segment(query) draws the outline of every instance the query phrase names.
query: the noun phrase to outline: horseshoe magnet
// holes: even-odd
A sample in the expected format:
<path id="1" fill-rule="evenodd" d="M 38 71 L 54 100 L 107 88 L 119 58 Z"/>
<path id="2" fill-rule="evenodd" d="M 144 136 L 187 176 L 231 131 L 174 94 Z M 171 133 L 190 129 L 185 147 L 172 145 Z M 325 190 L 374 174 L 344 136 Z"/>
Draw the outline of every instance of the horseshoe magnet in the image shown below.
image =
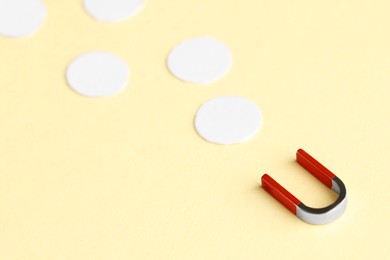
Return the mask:
<path id="1" fill-rule="evenodd" d="M 347 205 L 347 192 L 344 184 L 339 178 L 302 149 L 299 149 L 296 154 L 296 160 L 299 164 L 320 181 L 339 195 L 335 202 L 328 206 L 323 208 L 316 208 L 308 207 L 267 174 L 265 174 L 261 177 L 263 190 L 265 190 L 294 214 L 303 221 L 312 224 L 327 224 L 337 219 L 345 212 Z"/>

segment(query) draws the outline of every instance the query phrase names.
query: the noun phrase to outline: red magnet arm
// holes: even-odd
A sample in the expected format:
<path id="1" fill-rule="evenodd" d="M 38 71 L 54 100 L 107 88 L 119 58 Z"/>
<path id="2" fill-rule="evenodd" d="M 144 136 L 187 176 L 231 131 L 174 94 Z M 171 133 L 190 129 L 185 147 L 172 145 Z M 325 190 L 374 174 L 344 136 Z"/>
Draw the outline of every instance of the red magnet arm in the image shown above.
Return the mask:
<path id="1" fill-rule="evenodd" d="M 332 172 L 325 167 L 315 159 L 302 149 L 299 149 L 296 154 L 296 161 L 304 168 L 315 177 L 329 188 L 332 188 L 332 180 L 335 176 Z"/>
<path id="2" fill-rule="evenodd" d="M 298 199 L 277 182 L 271 177 L 267 174 L 262 175 L 262 187 L 272 196 L 282 204 L 289 210 L 294 214 L 296 214 L 296 207 L 301 203 L 299 199 Z"/>

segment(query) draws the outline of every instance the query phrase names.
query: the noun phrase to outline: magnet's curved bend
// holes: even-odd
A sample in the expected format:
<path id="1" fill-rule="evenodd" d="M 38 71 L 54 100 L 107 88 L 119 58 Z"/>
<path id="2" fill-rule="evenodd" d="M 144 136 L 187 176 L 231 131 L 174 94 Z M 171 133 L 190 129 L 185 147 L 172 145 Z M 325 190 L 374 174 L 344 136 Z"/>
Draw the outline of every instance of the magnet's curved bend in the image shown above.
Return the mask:
<path id="1" fill-rule="evenodd" d="M 284 188 L 271 177 L 265 173 L 262 177 L 262 186 L 265 190 L 282 204 L 299 218 L 304 221 L 311 224 L 326 224 L 333 221 L 339 217 L 345 212 L 347 205 L 347 192 L 344 183 L 335 175 L 325 167 L 303 150 L 299 149 L 297 152 L 297 162 L 320 181 L 339 195 L 336 201 L 327 207 L 321 208 L 312 208 L 307 206 Z"/>

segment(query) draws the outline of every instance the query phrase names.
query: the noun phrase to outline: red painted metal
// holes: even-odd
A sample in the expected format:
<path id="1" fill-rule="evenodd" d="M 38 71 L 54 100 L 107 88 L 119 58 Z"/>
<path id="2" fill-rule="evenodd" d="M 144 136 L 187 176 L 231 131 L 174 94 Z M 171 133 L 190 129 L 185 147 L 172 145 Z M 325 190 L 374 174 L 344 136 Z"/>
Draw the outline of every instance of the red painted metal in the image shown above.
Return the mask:
<path id="1" fill-rule="evenodd" d="M 297 150 L 296 158 L 297 162 L 310 173 L 314 176 L 320 181 L 327 186 L 327 187 L 332 188 L 332 180 L 335 176 L 332 172 L 325 167 L 315 159 L 302 149 Z"/>
<path id="2" fill-rule="evenodd" d="M 262 177 L 262 187 L 272 196 L 276 199 L 294 214 L 296 214 L 296 206 L 300 204 L 301 202 L 293 195 L 289 192 L 271 177 L 269 175 L 265 174 Z"/>

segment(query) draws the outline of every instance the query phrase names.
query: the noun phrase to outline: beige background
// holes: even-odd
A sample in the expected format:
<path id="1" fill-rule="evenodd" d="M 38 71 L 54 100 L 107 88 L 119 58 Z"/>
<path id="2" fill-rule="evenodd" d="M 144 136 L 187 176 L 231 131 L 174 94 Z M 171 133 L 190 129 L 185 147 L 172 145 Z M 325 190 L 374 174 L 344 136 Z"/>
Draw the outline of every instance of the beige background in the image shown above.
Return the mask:
<path id="1" fill-rule="evenodd" d="M 0 38 L 0 259 L 378 259 L 390 259 L 389 158 L 390 132 L 390 1 L 313 1 L 169 0 L 163 1 L 149 0 L 141 13 L 125 22 L 110 24 L 98 22 L 86 15 L 79 0 L 66 1 L 46 0 L 48 18 L 40 32 L 23 39 Z M 219 146 L 204 142 L 194 131 L 193 120 L 198 107 L 206 100 L 221 95 L 237 95 L 249 98 L 258 104 L 264 115 L 264 128 L 255 138 L 243 145 Z M 335 200 L 335 195 L 293 162 L 297 148 L 304 148 L 343 180 L 348 190 L 349 206 L 342 218 L 327 226 L 314 226 L 303 223 L 260 188 L 260 177 L 266 171 L 309 206 L 324 206 Z M 229 44 L 234 56 L 234 64 L 227 77 L 211 85 L 199 86 L 178 81 L 165 69 L 165 59 L 171 49 L 185 38 L 211 35 Z M 67 87 L 64 76 L 67 64 L 78 55 L 94 49 L 116 53 L 127 61 L 133 72 L 128 89 L 115 97 L 99 99 L 84 98 Z"/>

